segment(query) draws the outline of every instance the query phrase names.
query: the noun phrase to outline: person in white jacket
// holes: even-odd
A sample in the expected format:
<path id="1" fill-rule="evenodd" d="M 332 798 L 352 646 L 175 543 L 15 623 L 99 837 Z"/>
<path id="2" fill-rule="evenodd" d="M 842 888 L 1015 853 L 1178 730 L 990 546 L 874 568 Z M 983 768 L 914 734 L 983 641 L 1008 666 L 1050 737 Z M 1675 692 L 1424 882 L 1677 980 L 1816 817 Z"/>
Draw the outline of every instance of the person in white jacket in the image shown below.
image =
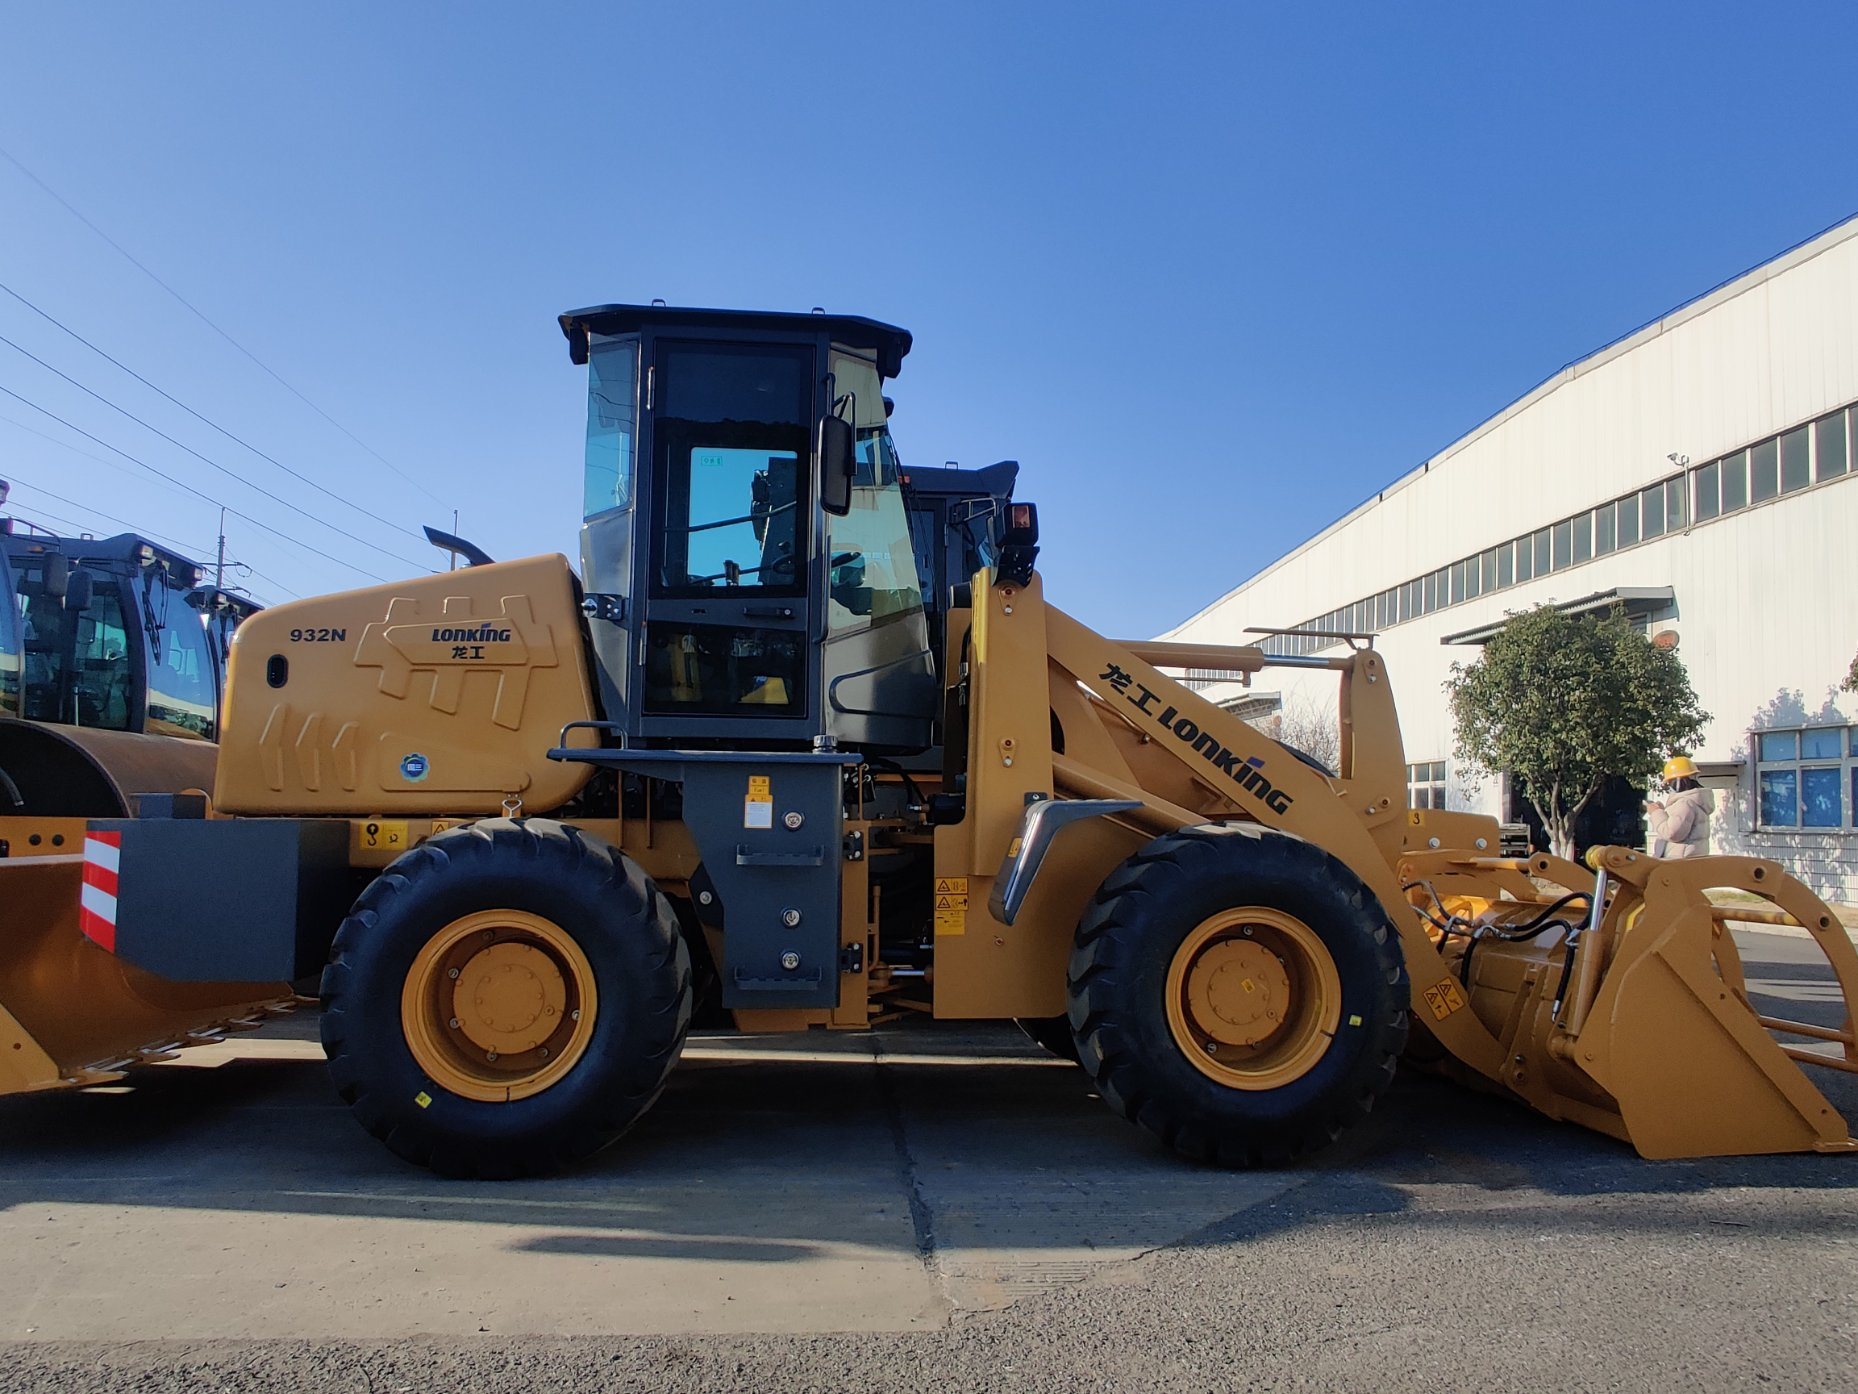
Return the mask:
<path id="1" fill-rule="evenodd" d="M 1667 760 L 1663 770 L 1666 798 L 1650 800 L 1646 805 L 1652 854 L 1672 858 L 1685 858 L 1706 855 L 1708 848 L 1708 823 L 1713 810 L 1713 795 L 1699 785 L 1694 763 L 1687 756 L 1677 756 Z"/>

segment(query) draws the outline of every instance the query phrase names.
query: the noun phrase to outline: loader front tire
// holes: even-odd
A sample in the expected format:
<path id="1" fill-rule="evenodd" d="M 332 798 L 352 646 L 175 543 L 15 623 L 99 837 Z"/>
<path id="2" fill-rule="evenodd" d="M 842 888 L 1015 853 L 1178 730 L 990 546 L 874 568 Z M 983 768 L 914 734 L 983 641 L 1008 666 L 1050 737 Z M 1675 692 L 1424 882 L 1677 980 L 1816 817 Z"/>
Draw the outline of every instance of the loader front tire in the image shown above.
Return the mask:
<path id="1" fill-rule="evenodd" d="M 1195 1160 L 1239 1167 L 1286 1164 L 1331 1142 L 1364 1116 L 1390 1084 L 1407 1032 L 1408 984 L 1398 939 L 1374 895 L 1347 867 L 1318 847 L 1288 835 L 1238 827 L 1203 827 L 1159 837 L 1122 864 L 1101 886 L 1080 922 L 1069 970 L 1069 1016 L 1083 1064 L 1112 1108 Z"/>
<path id="2" fill-rule="evenodd" d="M 682 1048 L 691 1012 L 691 966 L 672 906 L 640 868 L 611 847 L 559 822 L 497 819 L 448 830 L 403 854 L 366 888 L 338 933 L 322 985 L 322 1038 L 334 1083 L 363 1127 L 404 1159 L 451 1176 L 497 1179 L 551 1173 L 592 1155 L 624 1133 L 653 1104 Z"/>

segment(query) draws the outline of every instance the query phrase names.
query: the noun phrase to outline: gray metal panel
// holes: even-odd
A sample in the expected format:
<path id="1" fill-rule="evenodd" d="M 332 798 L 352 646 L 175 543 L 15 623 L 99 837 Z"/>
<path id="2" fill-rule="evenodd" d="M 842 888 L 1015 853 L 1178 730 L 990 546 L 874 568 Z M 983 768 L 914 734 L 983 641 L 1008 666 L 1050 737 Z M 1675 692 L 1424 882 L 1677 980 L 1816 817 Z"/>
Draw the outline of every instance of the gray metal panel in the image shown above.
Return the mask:
<path id="1" fill-rule="evenodd" d="M 841 779 L 843 757 L 772 759 L 745 756 L 692 760 L 682 767 L 685 821 L 692 831 L 723 911 L 722 1001 L 725 1007 L 764 1008 L 831 1007 L 837 1005 L 840 885 L 843 844 Z M 749 803 L 752 779 L 766 778 L 772 803 L 764 818 Z M 800 826 L 788 828 L 787 817 L 798 814 Z M 786 955 L 796 956 L 792 968 L 782 962 Z"/>
<path id="2" fill-rule="evenodd" d="M 331 941 L 354 895 L 347 859 L 349 827 L 344 820 L 218 819 L 93 820 L 91 828 L 121 833 L 116 940 L 116 956 L 162 977 L 185 982 L 289 982 L 320 971 L 326 962 Z"/>

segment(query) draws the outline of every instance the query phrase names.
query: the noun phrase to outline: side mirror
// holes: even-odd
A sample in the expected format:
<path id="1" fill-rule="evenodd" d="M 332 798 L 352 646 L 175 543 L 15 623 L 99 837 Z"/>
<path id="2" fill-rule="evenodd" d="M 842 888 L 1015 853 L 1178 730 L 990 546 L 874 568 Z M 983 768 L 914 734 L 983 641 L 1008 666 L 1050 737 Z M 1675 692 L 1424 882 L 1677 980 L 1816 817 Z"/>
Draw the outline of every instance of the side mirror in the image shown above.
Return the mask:
<path id="1" fill-rule="evenodd" d="M 69 559 L 57 552 L 46 556 L 44 564 L 43 583 L 44 592 L 48 597 L 62 602 L 66 596 L 70 573 Z"/>
<path id="2" fill-rule="evenodd" d="M 93 596 L 93 582 L 92 573 L 81 567 L 71 569 L 68 576 L 64 598 L 64 606 L 67 612 L 81 614 L 90 608 Z"/>
<path id="3" fill-rule="evenodd" d="M 835 415 L 826 415 L 819 423 L 817 455 L 820 461 L 820 497 L 824 512 L 836 516 L 844 516 L 849 512 L 852 484 L 856 463 L 856 438 L 853 424 Z"/>

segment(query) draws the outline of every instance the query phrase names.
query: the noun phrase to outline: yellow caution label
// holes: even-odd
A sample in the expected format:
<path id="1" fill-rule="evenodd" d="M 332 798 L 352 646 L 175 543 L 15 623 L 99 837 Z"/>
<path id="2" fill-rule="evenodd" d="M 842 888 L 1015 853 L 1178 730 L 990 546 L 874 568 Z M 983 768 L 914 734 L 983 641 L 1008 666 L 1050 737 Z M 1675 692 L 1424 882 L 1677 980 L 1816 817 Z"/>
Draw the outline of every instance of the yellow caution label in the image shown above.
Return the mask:
<path id="1" fill-rule="evenodd" d="M 1409 820 L 1410 824 L 1417 827 L 1423 825 L 1424 821 L 1424 814 L 1419 810 L 1415 809 L 1409 811 Z"/>
<path id="2" fill-rule="evenodd" d="M 432 1102 L 432 1097 L 427 1093 L 422 1091 L 414 1096 L 414 1101 L 418 1107 L 424 1109 L 429 1107 Z"/>
<path id="3" fill-rule="evenodd" d="M 1465 999 L 1458 984 L 1454 979 L 1446 978 L 1435 986 L 1424 989 L 1424 998 L 1436 1020 L 1442 1021 L 1466 1005 Z"/>
<path id="4" fill-rule="evenodd" d="M 935 877 L 934 933 L 938 936 L 957 936 L 965 934 L 970 879 L 966 876 Z"/>
<path id="5" fill-rule="evenodd" d="M 396 854 L 409 847 L 409 824 L 403 820 L 386 820 L 370 819 L 354 825 L 356 842 L 359 848 L 372 851 L 385 851 Z"/>
<path id="6" fill-rule="evenodd" d="M 750 775 L 748 779 L 748 786 L 744 809 L 744 828 L 754 830 L 773 829 L 773 808 L 771 790 L 771 777 L 764 775 Z"/>

